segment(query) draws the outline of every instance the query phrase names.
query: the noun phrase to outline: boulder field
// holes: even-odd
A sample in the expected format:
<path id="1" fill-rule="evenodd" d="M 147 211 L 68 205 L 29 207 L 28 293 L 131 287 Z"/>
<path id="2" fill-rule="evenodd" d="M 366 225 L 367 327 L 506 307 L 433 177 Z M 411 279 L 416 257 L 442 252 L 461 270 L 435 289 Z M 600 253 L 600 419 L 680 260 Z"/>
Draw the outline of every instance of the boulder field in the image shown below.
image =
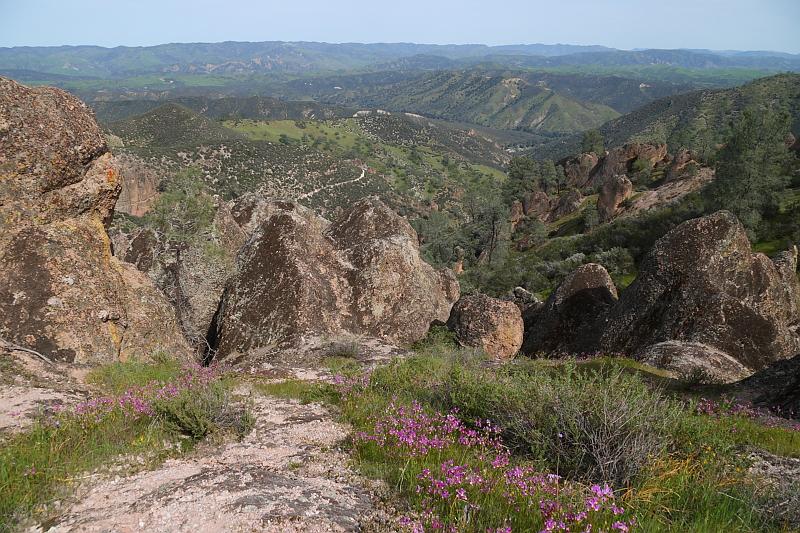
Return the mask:
<path id="1" fill-rule="evenodd" d="M 763 254 L 753 252 L 744 228 L 730 212 L 722 211 L 682 223 L 658 241 L 642 262 L 636 279 L 617 300 L 612 280 L 600 265 L 585 265 L 564 280 L 542 308 L 534 308 L 525 314 L 526 330 L 523 352 L 532 355 L 542 351 L 619 353 L 682 373 L 698 367 L 721 381 L 733 381 L 800 352 L 800 286 L 796 274 L 798 255 L 796 246 L 772 260 Z"/>
<path id="2" fill-rule="evenodd" d="M 409 223 L 376 198 L 365 198 L 351 204 L 330 221 L 295 202 L 247 194 L 229 203 L 215 199 L 216 214 L 206 241 L 174 243 L 148 228 L 108 231 L 124 178 L 87 106 L 59 88 L 30 88 L 0 77 L 0 342 L 38 352 L 51 360 L 79 363 L 99 363 L 148 356 L 160 350 L 188 358 L 203 352 L 207 358 L 241 361 L 255 353 L 295 348 L 345 337 L 403 347 L 425 337 L 431 324 L 448 324 L 460 345 L 478 348 L 497 359 L 508 359 L 520 351 L 529 356 L 583 353 L 620 353 L 682 375 L 700 371 L 714 381 L 734 381 L 800 353 L 800 288 L 796 273 L 798 257 L 796 246 L 773 259 L 753 252 L 744 229 L 732 214 L 723 211 L 685 222 L 660 239 L 642 261 L 636 281 L 620 294 L 602 265 L 586 264 L 574 272 L 542 304 L 519 287 L 509 302 L 474 293 L 460 298 L 459 284 L 452 270 L 436 270 L 420 257 L 419 238 Z M 664 146 L 629 145 L 600 157 L 585 156 L 572 162 L 576 179 L 604 183 L 601 203 L 608 219 L 614 216 L 632 187 L 621 175 L 636 159 L 667 164 Z M 581 204 L 578 190 L 554 207 L 546 196 L 531 196 L 516 206 L 516 213 L 545 219 Z M 682 153 L 669 162 L 677 175 L 692 162 L 692 154 Z"/>

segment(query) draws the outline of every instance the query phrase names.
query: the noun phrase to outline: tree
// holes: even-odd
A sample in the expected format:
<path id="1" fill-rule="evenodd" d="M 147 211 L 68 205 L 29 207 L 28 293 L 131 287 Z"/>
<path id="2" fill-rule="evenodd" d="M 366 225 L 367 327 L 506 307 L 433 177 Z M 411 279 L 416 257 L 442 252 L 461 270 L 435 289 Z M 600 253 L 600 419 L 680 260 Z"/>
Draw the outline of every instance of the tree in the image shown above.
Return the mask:
<path id="1" fill-rule="evenodd" d="M 733 212 L 746 227 L 751 237 L 755 236 L 765 215 L 778 209 L 779 194 L 785 189 L 790 181 L 787 172 L 791 159 L 790 153 L 785 144 L 785 137 L 790 128 L 790 114 L 784 109 L 748 107 L 744 109 L 732 129 L 731 136 L 718 153 L 715 179 L 707 188 L 704 195 L 708 205 L 712 210 L 727 209 Z"/>
<path id="2" fill-rule="evenodd" d="M 582 142 L 582 152 L 593 152 L 597 154 L 604 154 L 604 139 L 602 135 L 598 130 L 592 129 L 584 132 Z"/>
<path id="3" fill-rule="evenodd" d="M 560 193 L 560 185 L 559 174 L 556 166 L 552 160 L 545 160 L 541 163 L 540 182 L 540 188 L 546 192 L 550 193 L 553 189 L 557 189 Z M 563 176 L 563 169 L 562 174 Z"/>
<path id="4" fill-rule="evenodd" d="M 146 224 L 162 235 L 165 241 L 183 245 L 192 243 L 212 224 L 216 210 L 213 200 L 208 192 L 199 169 L 191 167 L 179 171 L 165 184 L 164 188 L 145 217 Z"/>
<path id="5" fill-rule="evenodd" d="M 537 184 L 539 173 L 539 169 L 537 163 L 532 159 L 528 157 L 515 157 L 511 161 L 507 170 L 508 178 L 503 186 L 502 193 L 502 197 L 506 203 L 510 204 L 512 201 L 522 199 L 524 195 L 533 190 Z"/>

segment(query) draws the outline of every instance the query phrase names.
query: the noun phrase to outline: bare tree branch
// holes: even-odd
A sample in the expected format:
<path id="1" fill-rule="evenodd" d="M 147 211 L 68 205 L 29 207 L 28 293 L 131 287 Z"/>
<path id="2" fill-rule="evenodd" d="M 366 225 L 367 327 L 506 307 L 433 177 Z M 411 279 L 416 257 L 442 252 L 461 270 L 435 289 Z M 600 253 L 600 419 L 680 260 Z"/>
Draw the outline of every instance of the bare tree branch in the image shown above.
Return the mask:
<path id="1" fill-rule="evenodd" d="M 53 361 L 44 355 L 37 351 L 14 344 L 0 338 L 0 348 L 2 348 L 11 351 L 20 351 L 32 354 L 36 356 L 45 362 L 51 365 L 54 365 Z"/>

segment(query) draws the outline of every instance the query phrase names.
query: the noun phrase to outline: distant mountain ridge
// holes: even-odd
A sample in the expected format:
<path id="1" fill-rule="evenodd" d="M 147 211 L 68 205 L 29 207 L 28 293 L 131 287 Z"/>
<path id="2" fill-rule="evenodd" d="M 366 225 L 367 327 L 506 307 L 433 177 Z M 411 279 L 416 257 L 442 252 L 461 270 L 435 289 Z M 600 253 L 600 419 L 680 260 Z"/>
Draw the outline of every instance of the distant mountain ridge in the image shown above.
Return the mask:
<path id="1" fill-rule="evenodd" d="M 524 58 L 529 67 L 597 65 L 611 66 L 632 65 L 666 65 L 688 68 L 751 68 L 770 71 L 800 70 L 800 55 L 765 52 L 718 52 L 699 50 L 618 50 L 601 46 L 528 44 L 491 46 L 479 44 L 441 45 L 406 43 L 340 43 L 267 41 L 263 42 L 180 43 L 143 47 L 125 47 L 105 48 L 96 46 L 24 47 L 0 48 L 0 72 L 29 71 L 52 75 L 85 76 L 99 78 L 119 77 L 159 73 L 229 74 L 234 73 L 282 73 L 305 74 L 315 71 L 336 71 L 368 68 L 416 56 L 436 57 L 466 66 L 484 61 L 488 58 L 502 62 L 504 58 Z"/>

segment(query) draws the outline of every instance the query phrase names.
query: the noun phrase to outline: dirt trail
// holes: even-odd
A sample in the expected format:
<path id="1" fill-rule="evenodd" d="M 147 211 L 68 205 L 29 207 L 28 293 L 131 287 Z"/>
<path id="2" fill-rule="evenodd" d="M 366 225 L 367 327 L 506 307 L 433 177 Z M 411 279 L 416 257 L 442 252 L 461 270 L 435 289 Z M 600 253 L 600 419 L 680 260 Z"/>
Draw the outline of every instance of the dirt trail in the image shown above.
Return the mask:
<path id="1" fill-rule="evenodd" d="M 168 461 L 157 469 L 139 473 L 130 477 L 105 481 L 88 488 L 58 524 L 47 531 L 58 533 L 70 531 L 93 532 L 241 532 L 245 531 L 294 532 L 392 531 L 396 522 L 385 512 L 376 508 L 376 499 L 368 482 L 349 469 L 347 455 L 337 447 L 347 434 L 348 428 L 336 422 L 325 408 L 317 404 L 302 405 L 297 402 L 253 395 L 253 408 L 257 425 L 244 440 L 197 452 L 188 457 Z"/>
<path id="2" fill-rule="evenodd" d="M 368 167 L 365 165 L 361 167 L 361 173 L 359 177 L 353 179 L 326 185 L 298 196 L 296 200 L 300 201 L 305 200 L 325 190 L 331 190 L 362 181 L 365 178 Z"/>

